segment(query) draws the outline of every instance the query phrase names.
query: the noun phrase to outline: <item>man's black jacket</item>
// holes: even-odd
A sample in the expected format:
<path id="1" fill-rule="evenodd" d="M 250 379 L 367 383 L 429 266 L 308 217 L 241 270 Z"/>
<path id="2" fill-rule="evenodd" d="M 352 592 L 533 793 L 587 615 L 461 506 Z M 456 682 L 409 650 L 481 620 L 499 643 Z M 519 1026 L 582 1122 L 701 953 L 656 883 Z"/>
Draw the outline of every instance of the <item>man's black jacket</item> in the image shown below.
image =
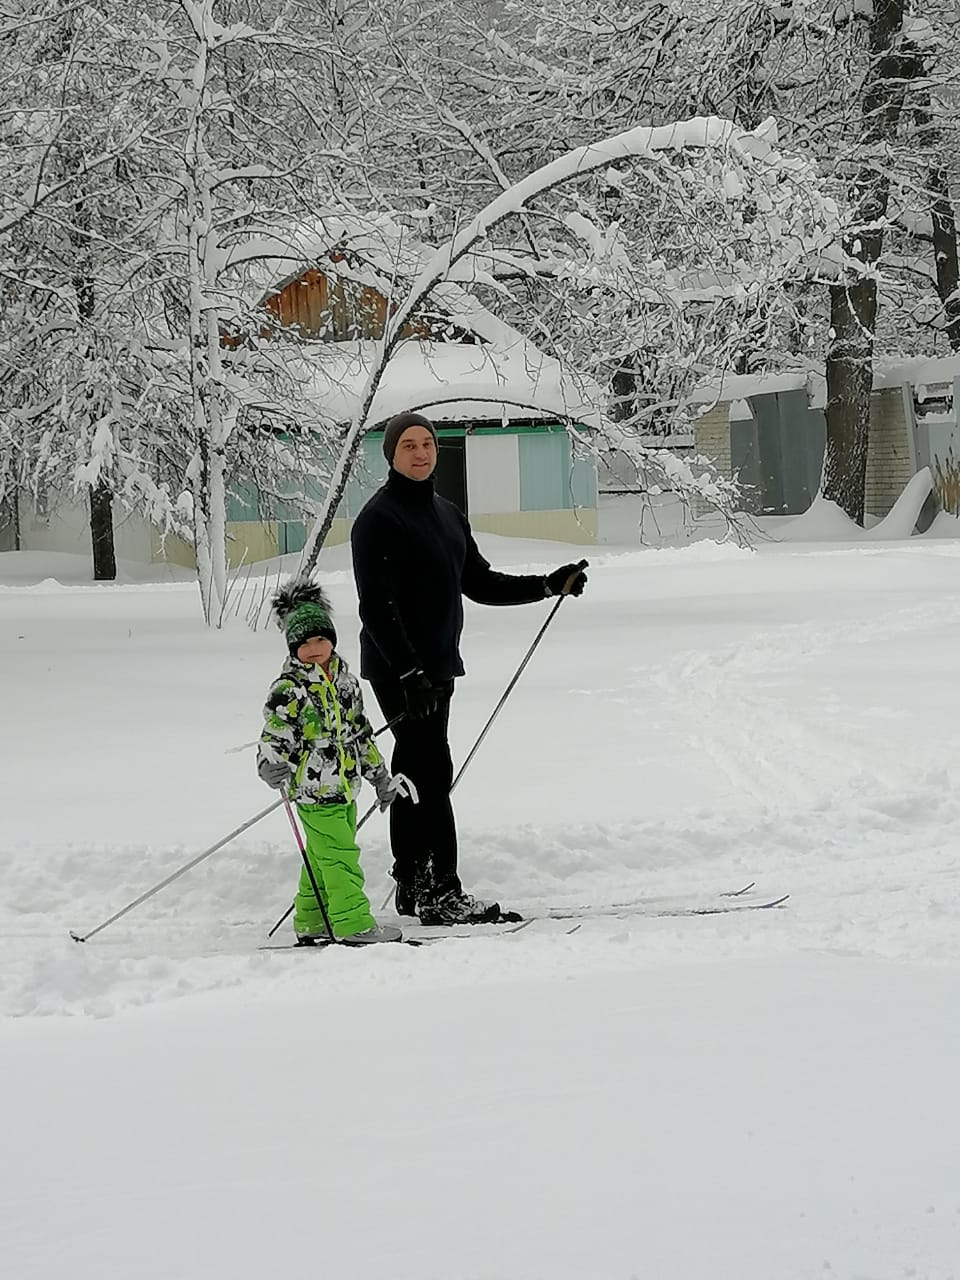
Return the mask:
<path id="1" fill-rule="evenodd" d="M 351 540 L 362 627 L 360 640 L 362 676 L 371 680 L 397 680 L 418 667 L 437 684 L 465 674 L 458 646 L 463 624 L 462 595 L 484 605 L 526 604 L 546 597 L 544 577 L 500 574 L 492 569 L 477 547 L 467 520 L 455 505 L 435 493 L 433 480 L 415 481 L 391 469 L 387 482 L 369 499 L 353 525 Z"/>

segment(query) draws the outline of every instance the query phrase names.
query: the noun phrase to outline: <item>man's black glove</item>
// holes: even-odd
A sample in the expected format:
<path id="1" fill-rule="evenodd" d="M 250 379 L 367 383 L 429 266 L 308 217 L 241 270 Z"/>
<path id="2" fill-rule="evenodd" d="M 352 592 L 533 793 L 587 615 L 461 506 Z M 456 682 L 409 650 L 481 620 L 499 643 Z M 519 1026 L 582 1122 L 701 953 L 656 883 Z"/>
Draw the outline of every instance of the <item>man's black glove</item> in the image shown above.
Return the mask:
<path id="1" fill-rule="evenodd" d="M 407 715 L 414 719 L 426 718 L 437 710 L 439 699 L 439 692 L 422 670 L 416 670 L 402 677 L 401 684 L 404 693 Z"/>
<path id="2" fill-rule="evenodd" d="M 558 568 L 545 577 L 546 595 L 551 596 L 566 594 L 581 596 L 588 579 L 583 567 L 586 561 L 579 564 L 567 564 Z"/>

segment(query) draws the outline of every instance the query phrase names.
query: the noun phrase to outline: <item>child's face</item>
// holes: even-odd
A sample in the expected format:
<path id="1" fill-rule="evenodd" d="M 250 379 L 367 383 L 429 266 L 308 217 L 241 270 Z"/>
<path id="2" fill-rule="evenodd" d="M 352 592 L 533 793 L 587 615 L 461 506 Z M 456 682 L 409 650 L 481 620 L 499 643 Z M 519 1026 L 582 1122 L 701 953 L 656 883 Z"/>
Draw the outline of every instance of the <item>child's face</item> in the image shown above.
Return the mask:
<path id="1" fill-rule="evenodd" d="M 317 664 L 325 667 L 330 661 L 333 651 L 333 646 L 329 639 L 321 637 L 311 637 L 304 641 L 297 649 L 297 657 L 300 662 L 306 664 Z"/>

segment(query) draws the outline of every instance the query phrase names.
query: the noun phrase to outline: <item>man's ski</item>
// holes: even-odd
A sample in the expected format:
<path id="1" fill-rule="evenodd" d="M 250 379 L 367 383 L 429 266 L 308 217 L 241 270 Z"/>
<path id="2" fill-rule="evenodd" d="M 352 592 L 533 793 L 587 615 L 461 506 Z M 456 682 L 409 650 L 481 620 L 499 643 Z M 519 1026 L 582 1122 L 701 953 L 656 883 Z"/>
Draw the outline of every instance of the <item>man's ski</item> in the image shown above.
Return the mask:
<path id="1" fill-rule="evenodd" d="M 645 901 L 596 907 L 554 908 L 543 914 L 532 913 L 521 921 L 472 925 L 406 926 L 407 933 L 399 943 L 375 944 L 384 945 L 426 946 L 444 941 L 499 937 L 517 933 L 537 923 L 576 921 L 574 932 L 592 919 L 675 918 L 710 916 L 778 908 L 788 901 L 790 894 L 755 901 L 743 896 L 752 886 L 742 890 L 720 895 L 714 900 L 691 903 L 689 899 L 672 902 L 665 898 L 652 898 Z M 267 944 L 257 948 L 262 951 L 325 950 L 336 944 L 319 938 L 311 948 L 295 942 Z"/>
<path id="2" fill-rule="evenodd" d="M 759 900 L 742 898 L 735 895 L 725 895 L 725 900 L 694 903 L 687 901 L 670 903 L 665 900 L 652 899 L 648 901 L 602 907 L 558 908 L 551 909 L 547 915 L 539 918 L 561 920 L 587 920 L 601 918 L 665 918 L 715 915 L 751 911 L 772 909 L 782 905 L 790 898 L 788 893 L 778 897 Z"/>
<path id="3" fill-rule="evenodd" d="M 532 916 L 522 919 L 507 919 L 475 924 L 426 925 L 414 924 L 402 924 L 406 937 L 426 942 L 450 939 L 463 939 L 505 936 L 523 931 L 533 923 L 537 917 Z"/>

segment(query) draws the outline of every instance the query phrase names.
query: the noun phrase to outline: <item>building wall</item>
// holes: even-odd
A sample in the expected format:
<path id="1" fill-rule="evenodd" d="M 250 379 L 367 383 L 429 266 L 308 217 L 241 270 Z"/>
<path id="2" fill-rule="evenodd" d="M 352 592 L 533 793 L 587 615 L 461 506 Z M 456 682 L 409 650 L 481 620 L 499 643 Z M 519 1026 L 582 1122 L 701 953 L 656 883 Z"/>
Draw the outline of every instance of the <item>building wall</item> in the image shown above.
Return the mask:
<path id="1" fill-rule="evenodd" d="M 722 475 L 728 478 L 732 476 L 730 423 L 729 419 L 730 401 L 719 401 L 694 423 L 694 435 L 696 452 L 704 455 L 714 461 Z"/>
<path id="2" fill-rule="evenodd" d="M 278 553 L 278 527 L 276 521 L 228 521 L 226 525 L 228 566 L 235 568 L 275 557 Z M 155 562 L 166 562 L 189 568 L 195 568 L 196 560 L 192 545 L 173 535 L 163 536 L 157 529 L 151 529 L 151 559 Z"/>
<path id="3" fill-rule="evenodd" d="M 469 433 L 466 440 L 467 505 L 472 525 L 478 530 L 502 535 L 592 544 L 597 536 L 597 486 L 595 466 L 589 460 L 571 459 L 569 441 L 564 432 L 498 430 Z M 259 516 L 260 498 L 253 483 L 240 487 L 228 498 L 227 551 L 231 569 L 272 558 L 284 551 L 299 550 L 309 529 L 295 508 L 272 504 L 271 517 Z M 22 549 L 90 553 L 90 539 L 86 507 L 72 502 L 61 503 L 49 518 L 37 516 L 27 502 L 21 502 L 20 524 Z M 141 518 L 118 516 L 115 533 L 118 558 L 142 563 L 167 562 L 190 568 L 196 566 L 193 548 L 179 537 L 163 535 Z M 371 494 L 382 484 L 387 472 L 379 435 L 370 435 L 363 442 L 362 464 L 351 478 L 326 541 L 328 547 L 347 542 L 352 521 Z"/>
<path id="4" fill-rule="evenodd" d="M 871 399 L 871 422 L 867 464 L 865 506 L 868 513 L 878 516 L 887 514 L 914 473 L 914 464 L 908 437 L 901 388 L 885 388 L 873 391 Z M 702 453 L 713 460 L 722 474 L 729 477 L 732 473 L 729 402 L 720 401 L 696 422 L 694 432 L 697 452 Z"/>
<path id="5" fill-rule="evenodd" d="M 196 561 L 193 547 L 178 537 L 173 535 L 163 536 L 159 530 L 151 529 L 151 553 L 150 560 L 155 563 L 170 563 L 186 568 L 195 569 Z"/>
<path id="6" fill-rule="evenodd" d="M 466 447 L 467 502 L 471 520 L 480 515 L 495 515 L 520 511 L 520 482 L 519 435 L 506 433 L 501 436 L 471 434 L 467 436 Z"/>
<path id="7" fill-rule="evenodd" d="M 272 520 L 228 521 L 226 530 L 227 538 L 228 562 L 231 568 L 271 558 L 277 555 L 279 546 L 277 522 Z"/>
<path id="8" fill-rule="evenodd" d="M 49 516 L 37 515 L 31 503 L 20 498 L 20 550 L 92 554 L 89 526 L 89 513 L 85 506 L 70 500 L 58 501 L 56 508 Z M 165 536 L 141 517 L 117 511 L 114 532 L 117 560 L 138 563 L 166 562 L 193 569 L 196 562 L 192 546 L 172 534 Z M 276 521 L 227 521 L 228 563 L 233 567 L 277 556 L 278 530 Z"/>
<path id="9" fill-rule="evenodd" d="M 873 391 L 871 399 L 870 433 L 868 447 L 865 495 L 865 508 L 868 513 L 882 517 L 889 512 L 914 473 L 914 462 L 908 439 L 902 392 L 900 388 L 887 388 Z"/>
<path id="10" fill-rule="evenodd" d="M 324 544 L 326 547 L 345 544 L 349 539 L 350 529 L 353 521 L 344 518 L 335 518 Z"/>
<path id="11" fill-rule="evenodd" d="M 50 495 L 51 510 L 49 515 L 37 514 L 31 501 L 21 495 L 19 502 L 20 550 L 66 552 L 92 554 L 88 507 L 81 501 L 77 501 L 71 497 L 60 499 Z M 115 551 L 118 559 L 141 563 L 149 563 L 152 557 L 151 527 L 140 517 L 128 515 L 119 507 L 115 507 Z"/>
<path id="12" fill-rule="evenodd" d="M 523 511 L 493 515 L 481 515 L 471 516 L 471 525 L 474 531 L 496 534 L 503 536 L 558 541 L 587 545 L 595 543 L 597 539 L 598 519 L 596 507 L 547 511 Z"/>

